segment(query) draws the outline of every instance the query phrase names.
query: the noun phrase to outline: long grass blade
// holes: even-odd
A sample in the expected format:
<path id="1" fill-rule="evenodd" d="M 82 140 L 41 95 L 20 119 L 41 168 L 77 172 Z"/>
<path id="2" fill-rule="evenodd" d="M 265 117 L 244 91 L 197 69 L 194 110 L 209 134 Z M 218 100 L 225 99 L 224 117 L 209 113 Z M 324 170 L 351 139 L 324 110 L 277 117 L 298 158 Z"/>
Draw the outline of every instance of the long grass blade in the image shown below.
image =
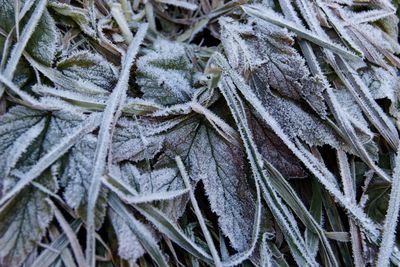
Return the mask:
<path id="1" fill-rule="evenodd" d="M 164 256 L 152 234 L 147 230 L 145 226 L 135 218 L 133 216 L 118 198 L 115 194 L 110 194 L 109 201 L 110 206 L 119 216 L 125 220 L 125 222 L 138 238 L 143 246 L 149 254 L 159 267 L 167 267 L 169 266 Z"/>
<path id="2" fill-rule="evenodd" d="M 383 229 L 382 238 L 380 244 L 379 253 L 378 255 L 377 266 L 389 266 L 390 260 L 391 255 L 394 247 L 396 236 L 396 230 L 398 219 L 400 207 L 400 150 L 398 150 L 397 155 L 395 161 L 395 167 L 393 175 L 393 179 L 389 202 L 384 224 Z"/>
<path id="3" fill-rule="evenodd" d="M 23 30 L 20 37 L 14 47 L 12 51 L 9 59 L 5 69 L 3 73 L 6 78 L 12 79 L 15 70 L 24 50 L 42 15 L 46 8 L 47 0 L 40 0 Z M 4 92 L 4 87 L 0 85 L 0 98 Z"/>
<path id="4" fill-rule="evenodd" d="M 101 185 L 101 180 L 106 168 L 106 160 L 112 136 L 112 128 L 117 119 L 116 115 L 120 113 L 118 111 L 125 101 L 131 67 L 147 31 L 147 24 L 143 24 L 139 29 L 135 37 L 129 46 L 126 54 L 122 63 L 122 70 L 117 84 L 107 103 L 107 105 L 103 113 L 95 155 L 95 159 L 93 167 L 92 176 L 89 192 L 87 210 L 87 242 L 86 255 L 87 265 L 91 267 L 95 267 L 95 218 L 94 211 Z"/>

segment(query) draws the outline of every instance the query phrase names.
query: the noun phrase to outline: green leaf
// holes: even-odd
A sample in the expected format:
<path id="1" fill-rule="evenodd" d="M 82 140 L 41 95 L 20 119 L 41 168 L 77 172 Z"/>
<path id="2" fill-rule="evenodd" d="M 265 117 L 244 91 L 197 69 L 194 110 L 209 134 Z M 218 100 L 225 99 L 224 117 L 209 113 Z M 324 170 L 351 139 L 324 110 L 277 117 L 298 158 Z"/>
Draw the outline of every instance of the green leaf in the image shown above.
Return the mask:
<path id="1" fill-rule="evenodd" d="M 39 242 L 45 233 L 46 228 L 53 216 L 53 212 L 50 206 L 46 201 L 47 195 L 30 185 L 18 194 L 0 210 L 0 257 L 7 266 L 19 266 L 25 259 L 36 247 L 36 242 Z"/>
<path id="2" fill-rule="evenodd" d="M 137 82 L 142 92 L 145 99 L 151 99 L 163 105 L 170 105 L 189 101 L 194 92 L 193 85 L 194 78 L 193 75 L 193 68 L 187 56 L 183 45 L 160 39 L 154 45 L 154 50 L 148 52 L 138 60 L 138 73 Z"/>
<path id="3" fill-rule="evenodd" d="M 54 21 L 46 9 L 45 10 L 26 46 L 26 49 L 29 54 L 37 60 L 44 64 L 49 65 L 52 63 L 56 52 L 59 35 Z M 1 27 L 4 31 L 9 32 L 12 30 L 15 24 L 14 5 L 14 0 L 2 0 L 0 3 L 0 16 L 2 19 L 2 23 Z M 34 15 L 33 11 L 36 4 L 34 4 L 21 20 L 19 26 L 21 29 L 26 26 L 29 18 Z M 19 1 L 22 5 L 28 2 L 24 0 Z"/>

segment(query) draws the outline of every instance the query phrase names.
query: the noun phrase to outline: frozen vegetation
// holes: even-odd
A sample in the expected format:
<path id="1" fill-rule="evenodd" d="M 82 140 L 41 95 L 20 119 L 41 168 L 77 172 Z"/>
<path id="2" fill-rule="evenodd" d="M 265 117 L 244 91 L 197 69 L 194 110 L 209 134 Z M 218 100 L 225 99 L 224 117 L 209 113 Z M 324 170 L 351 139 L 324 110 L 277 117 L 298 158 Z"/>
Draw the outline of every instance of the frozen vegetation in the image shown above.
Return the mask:
<path id="1" fill-rule="evenodd" d="M 22 0 L 0 0 L 0 267 L 36 266 L 40 267 L 211 266 L 356 266 L 400 266 L 400 238 L 396 233 L 400 208 L 399 99 L 400 93 L 397 3 L 385 0 Z"/>

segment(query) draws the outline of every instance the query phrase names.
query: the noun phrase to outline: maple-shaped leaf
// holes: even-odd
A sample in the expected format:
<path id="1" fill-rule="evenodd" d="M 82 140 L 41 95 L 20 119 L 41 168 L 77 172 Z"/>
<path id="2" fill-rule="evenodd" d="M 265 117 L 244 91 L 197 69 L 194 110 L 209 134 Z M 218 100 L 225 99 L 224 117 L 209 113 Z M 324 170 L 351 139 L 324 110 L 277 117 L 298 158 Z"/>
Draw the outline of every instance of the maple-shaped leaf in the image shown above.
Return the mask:
<path id="1" fill-rule="evenodd" d="M 159 39 L 154 44 L 154 49 L 149 51 L 143 56 L 138 59 L 137 65 L 138 69 L 137 78 L 137 82 L 142 92 L 145 99 L 151 99 L 160 104 L 168 105 L 180 103 L 189 101 L 194 92 L 193 86 L 194 76 L 193 68 L 186 54 L 184 46 L 181 44 Z"/>
<path id="2" fill-rule="evenodd" d="M 311 107 L 323 116 L 326 116 L 326 106 L 324 102 L 322 94 L 324 87 L 322 83 L 317 77 L 313 77 L 306 66 L 305 61 L 293 46 L 294 42 L 293 35 L 286 30 L 260 20 L 254 20 L 244 24 L 237 22 L 230 18 L 223 17 L 219 20 L 222 27 L 221 39 L 230 64 L 239 71 L 246 77 L 256 80 L 264 85 L 265 90 L 274 90 L 283 96 L 298 100 L 302 99 L 309 103 Z M 232 54 L 231 51 L 237 51 Z"/>
<path id="3" fill-rule="evenodd" d="M 212 209 L 219 217 L 219 223 L 223 232 L 230 240 L 234 248 L 240 251 L 245 250 L 250 241 L 255 207 L 244 169 L 244 159 L 243 148 L 235 144 L 230 144 L 222 137 L 207 123 L 199 119 L 188 118 L 181 121 L 168 121 L 153 125 L 149 123 L 143 131 L 146 135 L 145 139 L 157 140 L 162 147 L 156 165 L 159 168 L 173 166 L 175 155 L 180 155 L 184 160 L 191 179 L 195 182 L 202 181 Z M 141 141 L 141 146 L 132 148 L 136 151 L 145 151 L 146 147 Z M 132 131 L 131 137 L 136 140 L 139 133 Z M 125 140 L 129 140 L 129 135 L 124 135 Z M 116 133 L 120 131 L 117 126 Z"/>
<path id="4" fill-rule="evenodd" d="M 219 217 L 218 221 L 222 231 L 229 239 L 232 245 L 236 250 L 241 251 L 245 250 L 248 246 L 251 239 L 252 221 L 254 217 L 255 207 L 244 169 L 244 155 L 243 148 L 235 144 L 230 144 L 224 139 L 211 127 L 206 123 L 198 120 L 192 121 L 189 120 L 176 126 L 170 134 L 165 135 L 164 147 L 164 151 L 159 160 L 159 164 L 168 162 L 179 154 L 184 160 L 189 173 L 190 178 L 195 181 L 201 180 L 210 203 L 211 208 Z"/>
<path id="5" fill-rule="evenodd" d="M 53 175 L 49 174 L 51 166 L 73 145 L 77 138 L 95 128 L 86 123 L 87 115 L 66 111 L 49 112 L 32 110 L 22 106 L 15 106 L 2 116 L 0 123 L 0 132 L 4 133 L 0 137 L 0 142 L 3 153 L 1 157 L 1 179 L 3 194 L 1 212 L 6 213 L 0 217 L 5 221 L 1 224 L 0 239 L 0 247 L 2 247 L 2 257 L 7 261 L 13 262 L 16 266 L 36 247 L 35 242 L 39 242 L 52 215 L 51 209 L 46 200 L 49 192 L 55 192 L 59 186 L 53 179 Z M 33 182 L 33 185 L 28 182 Z"/>
<path id="6" fill-rule="evenodd" d="M 9 176 L 13 169 L 18 168 L 18 171 L 25 172 L 39 160 L 44 155 L 49 151 L 64 138 L 74 133 L 75 127 L 79 126 L 86 116 L 80 113 L 72 113 L 68 111 L 57 111 L 53 113 L 33 110 L 22 106 L 15 106 L 8 111 L 2 118 L 0 122 L 0 130 L 3 134 L 0 137 L 0 145 L 4 152 L 1 156 L 0 160 L 1 164 L 2 178 L 4 182 L 4 190 L 7 190 L 17 181 Z M 22 161 L 21 156 L 24 162 L 23 167 L 18 167 L 18 162 Z"/>

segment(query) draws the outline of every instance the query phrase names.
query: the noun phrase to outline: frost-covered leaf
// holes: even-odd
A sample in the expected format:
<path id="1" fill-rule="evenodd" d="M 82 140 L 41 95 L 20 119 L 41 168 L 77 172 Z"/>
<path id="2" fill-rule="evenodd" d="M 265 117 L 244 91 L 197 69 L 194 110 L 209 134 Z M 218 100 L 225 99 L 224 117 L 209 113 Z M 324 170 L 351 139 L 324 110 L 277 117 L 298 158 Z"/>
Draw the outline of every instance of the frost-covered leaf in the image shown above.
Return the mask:
<path id="1" fill-rule="evenodd" d="M 47 195 L 33 186 L 28 186 L 4 206 L 0 210 L 0 262 L 6 266 L 19 266 L 36 247 L 35 243 L 39 242 L 44 235 L 47 227 L 52 217 L 53 212 L 51 206 L 46 202 Z M 44 181 L 48 184 L 48 178 L 44 177 Z M 53 188 L 48 190 L 54 190 L 54 184 Z"/>
<path id="2" fill-rule="evenodd" d="M 62 72 L 66 76 L 75 79 L 85 81 L 89 81 L 97 86 L 110 91 L 112 90 L 116 83 L 118 78 L 118 71 L 114 65 L 108 61 L 98 54 L 93 53 L 88 51 L 78 51 L 61 60 L 57 62 L 57 69 Z"/>
<path id="3" fill-rule="evenodd" d="M 223 46 L 225 51 L 230 51 L 227 53 L 227 57 L 231 65 L 241 73 L 245 74 L 257 67 L 261 62 L 261 60 L 254 50 L 252 48 L 250 42 L 245 40 L 245 37 L 250 37 L 255 34 L 255 33 L 251 24 L 242 24 L 235 21 L 229 17 L 223 17 L 219 19 L 219 23 L 221 26 L 221 38 Z"/>
<path id="4" fill-rule="evenodd" d="M 160 162 L 164 161 L 167 162 L 172 159 L 177 155 L 181 156 L 185 162 L 190 178 L 195 181 L 202 181 L 212 209 L 219 217 L 219 224 L 223 232 L 229 239 L 233 247 L 239 251 L 243 251 L 248 247 L 251 237 L 253 219 L 255 210 L 254 201 L 250 193 L 250 189 L 246 179 L 246 175 L 244 171 L 244 159 L 243 148 L 230 144 L 205 123 L 197 121 L 192 122 L 182 123 L 170 134 L 165 136 L 164 152 L 160 157 Z"/>
<path id="5" fill-rule="evenodd" d="M 308 112 L 293 101 L 276 96 L 264 91 L 264 88 L 260 88 L 260 84 L 254 84 L 253 90 L 258 94 L 264 106 L 278 122 L 287 135 L 293 138 L 298 137 L 304 141 L 311 145 L 320 145 L 328 144 L 334 147 L 339 147 L 344 145 L 343 141 L 336 135 L 332 128 L 327 125 L 318 117 Z"/>
<path id="6" fill-rule="evenodd" d="M 42 112 L 35 111 L 27 109 L 21 106 L 17 106 L 9 111 L 7 114 L 2 117 L 0 125 L 0 150 L 2 153 L 0 157 L 0 173 L 3 177 L 3 179 L 8 176 L 11 170 L 17 163 L 22 154 L 27 150 L 29 146 L 39 135 L 45 126 L 45 120 Z"/>
<path id="7" fill-rule="evenodd" d="M 145 254 L 145 251 L 134 232 L 133 232 L 122 218 L 117 214 L 111 210 L 107 213 L 111 219 L 111 222 L 117 237 L 118 241 L 118 253 L 120 257 L 131 262 L 136 262 L 136 260 Z"/>
<path id="8" fill-rule="evenodd" d="M 261 119 L 257 118 L 255 115 L 251 114 L 251 118 L 248 119 L 250 129 L 251 129 L 254 135 L 254 141 L 260 153 L 267 161 L 271 162 L 274 167 L 286 178 L 303 178 L 307 176 L 307 174 L 303 168 L 301 163 L 277 136 L 263 123 Z"/>
<path id="9" fill-rule="evenodd" d="M 86 216 L 87 198 L 90 182 L 90 176 L 94 158 L 97 138 L 92 135 L 86 135 L 82 140 L 73 147 L 68 155 L 66 160 L 64 163 L 64 170 L 60 177 L 65 187 L 64 190 L 64 197 L 68 205 L 77 211 L 78 215 L 84 220 Z M 96 220 L 96 227 L 99 228 L 102 224 L 106 214 L 107 202 L 107 191 L 103 188 L 100 192 L 99 200 L 96 206 L 95 214 Z"/>
<path id="10" fill-rule="evenodd" d="M 102 110 L 105 106 L 109 95 L 116 83 L 118 78 L 118 71 L 116 67 L 99 55 L 84 50 L 76 52 L 57 62 L 57 69 L 47 68 L 36 63 L 32 64 L 36 67 L 56 85 L 53 87 L 41 84 L 37 84 L 32 87 L 33 92 L 45 97 L 51 96 L 63 99 L 74 105 L 87 109 Z"/>
<path id="11" fill-rule="evenodd" d="M 71 134 L 74 128 L 79 125 L 85 117 L 83 114 L 64 111 L 49 113 L 29 109 L 22 106 L 16 106 L 3 116 L 0 122 L 0 128 L 4 132 L 0 137 L 3 151 L 2 158 L 3 165 L 2 166 L 2 176 L 6 190 L 17 181 L 13 178 L 4 176 L 16 167 L 20 171 L 27 171 L 33 165 L 55 145 L 62 138 Z M 19 168 L 17 163 L 23 160 L 23 169 Z M 25 136 L 27 139 L 21 138 Z M 33 140 L 31 134 L 33 134 Z"/>
<path id="12" fill-rule="evenodd" d="M 242 148 L 228 143 L 212 128 L 208 124 L 197 119 L 188 119 L 179 123 L 176 121 L 166 122 L 158 124 L 147 123 L 147 128 L 142 129 L 144 134 L 156 141 L 157 152 L 159 146 L 162 146 L 160 155 L 156 166 L 160 167 L 171 166 L 173 160 L 176 155 L 180 155 L 183 159 L 188 169 L 190 178 L 195 182 L 202 181 L 212 209 L 219 217 L 219 223 L 225 235 L 228 236 L 234 248 L 240 251 L 245 249 L 251 237 L 251 227 L 254 214 L 254 203 L 246 180 L 246 176 L 244 171 L 243 152 Z M 137 140 L 138 147 L 129 146 L 135 151 L 147 150 L 145 145 Z M 129 138 L 138 139 L 138 133 L 126 136 L 125 144 L 129 144 Z M 153 145 L 149 147 L 151 149 Z"/>
<path id="13" fill-rule="evenodd" d="M 193 71 L 192 66 L 186 54 L 184 46 L 181 44 L 160 39 L 155 42 L 154 46 L 154 50 L 149 51 L 143 56 L 139 58 L 137 63 L 138 71 L 137 82 L 146 99 L 152 99 L 158 103 L 167 105 L 168 104 L 175 104 L 189 101 L 194 92 L 193 85 Z"/>
<path id="14" fill-rule="evenodd" d="M 70 114 L 63 112 L 56 112 L 51 115 L 33 110 L 20 106 L 16 106 L 3 116 L 0 125 L 4 132 L 0 137 L 4 153 L 1 158 L 8 164 L 1 171 L 4 192 L 8 193 L 19 180 L 19 174 L 31 169 L 47 151 L 63 137 L 69 134 L 72 128 L 82 120 L 83 116 L 79 114 Z M 46 201 L 48 195 L 32 185 L 27 185 L 0 209 L 0 247 L 1 255 L 7 266 L 18 266 L 32 250 L 36 247 L 35 242 L 39 242 L 44 233 L 47 226 L 52 217 L 52 209 Z M 49 171 L 45 171 L 34 180 L 50 192 L 56 192 L 57 185 Z M 23 140 L 24 135 L 27 139 Z M 32 141 L 32 132 L 34 137 Z"/>
<path id="15" fill-rule="evenodd" d="M 399 89 L 399 78 L 394 68 L 390 68 L 389 71 L 379 67 L 370 66 L 370 68 L 359 69 L 359 72 L 361 77 L 364 82 L 368 87 L 374 99 L 378 99 L 387 98 L 393 102 L 395 102 L 396 97 L 396 93 Z"/>
<path id="16" fill-rule="evenodd" d="M 50 2 L 48 5 L 49 7 L 59 14 L 70 18 L 77 24 L 84 33 L 92 37 L 96 35 L 95 31 L 91 25 L 90 20 L 89 13 L 87 10 L 64 3 L 56 2 Z"/>
<path id="17" fill-rule="evenodd" d="M 222 27 L 222 42 L 227 53 L 230 64 L 246 76 L 264 85 L 266 91 L 273 89 L 283 96 L 298 100 L 302 99 L 306 101 L 318 112 L 324 117 L 326 113 L 326 106 L 322 95 L 324 87 L 317 77 L 312 77 L 305 64 L 304 60 L 293 46 L 294 42 L 293 36 L 286 30 L 269 23 L 258 20 L 252 21 L 247 24 L 241 24 L 229 18 L 223 18 L 219 20 Z"/>
<path id="18" fill-rule="evenodd" d="M 28 42 L 26 48 L 32 57 L 44 64 L 49 65 L 52 63 L 56 52 L 58 39 L 59 38 L 55 23 L 47 10 L 45 10 L 36 28 Z M 0 15 L 2 23 L 1 27 L 4 31 L 9 32 L 15 24 L 15 9 L 13 0 L 2 0 L 0 3 Z M 20 21 L 20 28 L 22 29 L 29 19 L 33 14 L 33 11 L 36 4 L 34 3 L 30 10 Z M 29 1 L 20 0 L 21 5 L 22 5 Z"/>
<path id="19" fill-rule="evenodd" d="M 152 159 L 161 149 L 164 138 L 162 133 L 166 132 L 179 123 L 179 120 L 173 121 L 168 121 L 164 123 L 158 121 L 150 118 L 145 118 L 133 120 L 125 117 L 119 120 L 113 138 L 113 160 L 116 161 L 126 160 L 139 161 L 145 159 Z"/>
<path id="20" fill-rule="evenodd" d="M 183 189 L 183 183 L 181 179 L 177 176 L 177 170 L 170 168 L 157 169 L 150 171 L 141 171 L 133 165 L 129 163 L 122 163 L 120 167 L 121 169 L 121 176 L 124 181 L 131 186 L 140 195 L 144 196 L 149 195 L 153 193 L 159 193 L 161 194 L 173 190 Z"/>

